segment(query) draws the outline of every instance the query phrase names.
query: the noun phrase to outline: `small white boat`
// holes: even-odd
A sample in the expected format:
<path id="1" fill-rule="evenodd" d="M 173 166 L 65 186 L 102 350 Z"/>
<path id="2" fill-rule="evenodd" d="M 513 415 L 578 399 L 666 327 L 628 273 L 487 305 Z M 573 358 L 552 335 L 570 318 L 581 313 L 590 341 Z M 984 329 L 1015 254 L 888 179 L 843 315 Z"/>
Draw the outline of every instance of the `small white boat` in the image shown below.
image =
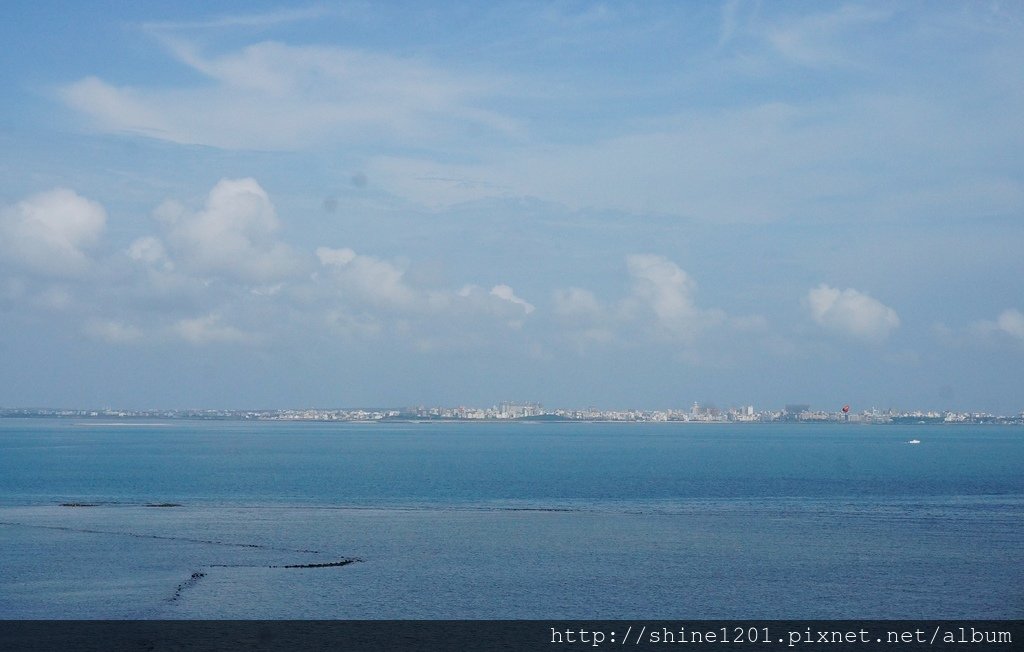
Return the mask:
<path id="1" fill-rule="evenodd" d="M 908 444 L 920 444 L 921 442 L 920 440 L 916 439 L 912 439 L 905 442 Z"/>

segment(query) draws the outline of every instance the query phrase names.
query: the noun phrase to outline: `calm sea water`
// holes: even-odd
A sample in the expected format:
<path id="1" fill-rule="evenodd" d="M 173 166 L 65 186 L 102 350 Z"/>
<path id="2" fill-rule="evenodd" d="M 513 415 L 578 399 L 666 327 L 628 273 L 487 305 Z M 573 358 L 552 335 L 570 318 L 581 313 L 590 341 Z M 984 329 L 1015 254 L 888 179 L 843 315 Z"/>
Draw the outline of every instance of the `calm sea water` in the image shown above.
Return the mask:
<path id="1" fill-rule="evenodd" d="M 1024 611 L 1024 427 L 938 426 L 431 423 L 425 424 L 351 424 L 208 422 L 116 422 L 4 419 L 0 429 L 0 618 L 1022 618 Z M 361 560 L 341 567 L 284 568 L 353 558 Z"/>

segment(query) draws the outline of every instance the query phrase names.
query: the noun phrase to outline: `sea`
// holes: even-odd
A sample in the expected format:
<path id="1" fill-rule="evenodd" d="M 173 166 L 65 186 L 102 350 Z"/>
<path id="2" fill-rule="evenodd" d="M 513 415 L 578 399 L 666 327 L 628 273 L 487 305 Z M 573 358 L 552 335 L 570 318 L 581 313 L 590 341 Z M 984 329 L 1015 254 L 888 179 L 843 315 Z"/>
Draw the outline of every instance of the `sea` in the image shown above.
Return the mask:
<path id="1" fill-rule="evenodd" d="M 474 422 L 356 423 L 0 418 L 0 619 L 1021 619 L 1024 615 L 1024 427 L 987 425 L 913 425 Z"/>

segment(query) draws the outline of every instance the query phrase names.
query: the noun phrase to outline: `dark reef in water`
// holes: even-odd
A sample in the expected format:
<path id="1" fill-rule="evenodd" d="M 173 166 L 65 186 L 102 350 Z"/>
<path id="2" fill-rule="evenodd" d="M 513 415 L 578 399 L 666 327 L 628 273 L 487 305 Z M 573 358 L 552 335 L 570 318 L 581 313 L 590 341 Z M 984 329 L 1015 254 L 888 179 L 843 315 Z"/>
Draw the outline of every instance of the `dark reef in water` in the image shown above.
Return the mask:
<path id="1" fill-rule="evenodd" d="M 169 600 L 169 601 L 173 602 L 178 600 L 184 590 L 196 584 L 201 578 L 205 577 L 206 573 L 197 571 L 192 573 L 189 579 L 178 585 L 173 595 Z"/>
<path id="2" fill-rule="evenodd" d="M 269 568 L 318 568 L 339 567 L 358 562 L 362 562 L 363 560 L 359 558 L 348 558 L 334 562 L 298 564 L 279 566 L 272 566 Z"/>
<path id="3" fill-rule="evenodd" d="M 66 526 L 44 525 L 30 524 L 18 522 L 0 521 L 0 525 L 4 525 L 40 529 L 120 536 L 147 539 L 177 541 L 222 546 L 291 552 L 314 554 L 320 554 L 320 551 L 311 549 L 297 549 L 278 547 L 262 544 L 234 542 L 217 540 L 150 534 L 127 531 L 101 530 L 97 529 L 77 528 Z"/>

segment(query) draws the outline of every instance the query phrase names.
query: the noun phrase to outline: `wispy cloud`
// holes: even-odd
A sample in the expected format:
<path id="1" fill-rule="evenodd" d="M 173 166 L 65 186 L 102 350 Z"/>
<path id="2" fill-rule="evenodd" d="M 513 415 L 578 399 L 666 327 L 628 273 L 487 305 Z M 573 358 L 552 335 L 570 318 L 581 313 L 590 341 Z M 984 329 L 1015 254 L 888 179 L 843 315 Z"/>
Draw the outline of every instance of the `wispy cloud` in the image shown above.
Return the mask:
<path id="1" fill-rule="evenodd" d="M 335 10 L 319 6 L 166 25 L 151 32 L 175 62 L 203 76 L 201 84 L 124 84 L 92 75 L 59 88 L 60 97 L 100 131 L 231 149 L 312 149 L 343 145 L 374 152 L 364 167 L 378 190 L 433 210 L 487 198 L 532 197 L 572 207 L 667 214 L 721 222 L 766 222 L 795 219 L 834 220 L 915 219 L 943 211 L 985 215 L 1006 214 L 1024 207 L 1024 187 L 1019 178 L 988 162 L 1011 156 L 1024 142 L 1013 118 L 1024 99 L 1010 65 L 1016 49 L 1003 43 L 1000 53 L 969 52 L 952 79 L 923 74 L 894 54 L 894 43 L 909 48 L 918 43 L 931 47 L 957 26 L 928 24 L 910 11 L 851 4 L 811 11 L 773 10 L 728 2 L 720 11 L 718 45 L 704 41 L 679 69 L 638 70 L 633 87 L 620 77 L 614 89 L 564 76 L 555 87 L 546 70 L 514 67 L 505 61 L 470 62 L 411 47 L 402 56 L 387 48 L 305 45 L 268 40 L 226 50 L 210 49 L 195 32 L 198 27 L 273 24 L 316 19 Z M 544 38 L 580 33 L 590 49 L 624 10 L 598 3 L 576 8 L 548 8 L 521 19 L 530 26 L 548 25 Z M 570 119 L 583 89 L 593 98 L 586 107 L 587 120 L 599 126 L 581 137 Z M 756 62 L 757 76 L 738 73 L 733 57 Z M 850 72 L 859 65 L 877 71 L 884 61 L 884 81 Z M 654 16 L 640 12 L 645 35 L 656 33 Z M 610 108 L 625 101 L 638 107 L 624 114 Z M 959 101 L 982 96 L 1000 97 L 1000 102 Z M 917 31 L 899 32 L 902 21 L 918 25 Z M 504 6 L 495 16 L 509 21 L 513 12 Z M 646 93 L 664 90 L 648 108 Z M 954 98 L 948 93 L 951 84 L 962 89 Z"/>
<path id="2" fill-rule="evenodd" d="M 59 95 L 69 106 L 87 116 L 98 130 L 129 133 L 180 143 L 240 149 L 298 149 L 326 142 L 378 142 L 407 145 L 428 142 L 478 129 L 509 135 L 519 129 L 515 120 L 485 107 L 484 99 L 501 91 L 494 81 L 456 73 L 417 59 L 348 48 L 321 46 L 295 46 L 268 41 L 219 55 L 207 56 L 189 41 L 168 37 L 162 40 L 176 60 L 205 76 L 210 83 L 178 88 L 118 86 L 96 77 L 88 77 L 60 88 Z"/>
<path id="3" fill-rule="evenodd" d="M 887 20 L 892 12 L 858 5 L 844 5 L 827 11 L 781 20 L 764 28 L 763 35 L 775 50 L 786 59 L 800 65 L 817 68 L 840 65 L 851 65 L 855 63 L 843 48 L 849 34 L 857 30 Z"/>
<path id="4" fill-rule="evenodd" d="M 481 151 L 478 162 L 467 163 L 388 155 L 372 158 L 367 171 L 381 187 L 434 210 L 484 198 L 535 197 L 570 207 L 620 210 L 637 214 L 660 213 L 716 222 L 751 223 L 813 218 L 818 221 L 920 219 L 945 208 L 961 215 L 1007 214 L 1024 206 L 1024 184 L 981 164 L 982 151 L 1007 155 L 1010 142 L 1021 141 L 1021 135 L 1005 125 L 1003 142 L 994 142 L 986 124 L 1003 124 L 1006 118 L 995 111 L 987 122 L 969 122 L 961 112 L 912 96 L 862 96 L 835 102 L 791 103 L 778 102 L 726 110 L 691 111 L 659 120 L 640 131 L 584 144 L 555 147 L 543 145 Z M 958 176 L 955 190 L 951 189 L 949 176 Z M 951 135 L 936 143 L 936 133 Z"/>
<path id="5" fill-rule="evenodd" d="M 244 331 L 234 326 L 224 323 L 221 317 L 215 314 L 180 320 L 174 324 L 172 331 L 187 342 L 198 345 L 211 344 L 252 344 L 257 342 L 261 339 L 259 335 Z"/>
<path id="6" fill-rule="evenodd" d="M 257 27 L 262 28 L 276 26 L 290 23 L 314 20 L 341 13 L 341 8 L 331 8 L 321 5 L 302 8 L 281 9 L 265 12 L 246 13 L 221 15 L 208 18 L 188 21 L 150 21 L 142 24 L 143 29 L 158 32 L 174 30 L 190 30 L 212 28 L 247 27 Z"/>

